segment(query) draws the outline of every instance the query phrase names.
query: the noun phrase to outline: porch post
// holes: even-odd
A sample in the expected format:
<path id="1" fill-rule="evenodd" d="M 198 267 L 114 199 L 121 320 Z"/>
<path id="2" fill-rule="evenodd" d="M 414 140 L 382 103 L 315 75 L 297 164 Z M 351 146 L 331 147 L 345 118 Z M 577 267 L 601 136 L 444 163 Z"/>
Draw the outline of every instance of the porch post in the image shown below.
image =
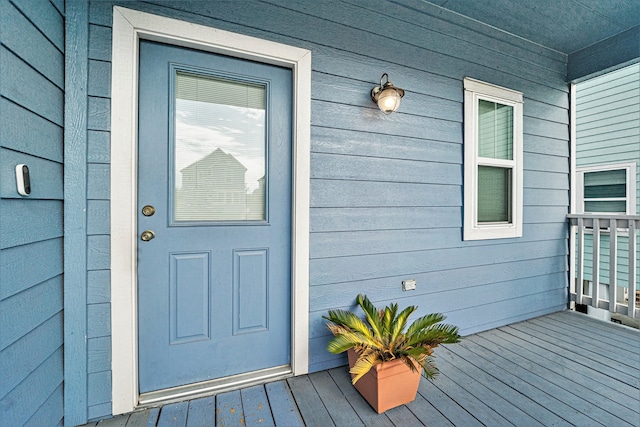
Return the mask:
<path id="1" fill-rule="evenodd" d="M 64 426 L 73 426 L 86 423 L 87 419 L 87 287 L 87 244 L 86 195 L 87 111 L 88 47 L 88 1 L 67 1 L 65 15 L 65 82 L 64 113 L 64 321 Z"/>

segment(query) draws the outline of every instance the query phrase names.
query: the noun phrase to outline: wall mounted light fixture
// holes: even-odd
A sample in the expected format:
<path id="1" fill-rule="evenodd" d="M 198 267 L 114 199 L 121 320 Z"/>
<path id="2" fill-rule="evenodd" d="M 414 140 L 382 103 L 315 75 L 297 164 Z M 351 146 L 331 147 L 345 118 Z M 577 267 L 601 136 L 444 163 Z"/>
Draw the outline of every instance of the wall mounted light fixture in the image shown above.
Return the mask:
<path id="1" fill-rule="evenodd" d="M 388 74 L 384 73 L 381 77 L 379 86 L 374 87 L 371 91 L 371 95 L 372 99 L 385 114 L 389 114 L 398 110 L 401 100 L 404 95 L 405 91 L 402 89 L 395 87 L 389 80 Z M 383 85 L 383 78 L 386 78 L 386 82 Z"/>

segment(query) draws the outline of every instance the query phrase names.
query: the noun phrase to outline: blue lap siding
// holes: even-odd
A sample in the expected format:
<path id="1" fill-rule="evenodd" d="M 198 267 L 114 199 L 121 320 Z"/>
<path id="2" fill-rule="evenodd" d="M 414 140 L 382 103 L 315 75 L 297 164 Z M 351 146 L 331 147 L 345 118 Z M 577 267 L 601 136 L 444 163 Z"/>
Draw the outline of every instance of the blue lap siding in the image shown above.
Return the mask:
<path id="1" fill-rule="evenodd" d="M 0 168 L 0 426 L 55 426 L 63 423 L 63 112 L 64 88 L 64 19 L 62 2 L 9 0 L 0 0 Z M 16 164 L 26 164 L 30 169 L 32 191 L 29 196 L 22 196 L 17 192 L 15 172 Z"/>

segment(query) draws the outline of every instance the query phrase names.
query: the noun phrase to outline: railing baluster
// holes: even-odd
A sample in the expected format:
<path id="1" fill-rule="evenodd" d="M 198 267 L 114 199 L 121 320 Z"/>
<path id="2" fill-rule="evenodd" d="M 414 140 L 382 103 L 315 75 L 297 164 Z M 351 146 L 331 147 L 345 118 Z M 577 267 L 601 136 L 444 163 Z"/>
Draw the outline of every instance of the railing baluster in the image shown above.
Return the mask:
<path id="1" fill-rule="evenodd" d="M 628 240 L 629 246 L 629 261 L 628 270 L 629 268 L 628 279 L 629 294 L 628 303 L 628 316 L 635 318 L 636 314 L 635 300 L 637 288 L 636 283 L 637 278 L 636 267 L 636 259 L 637 255 L 636 246 L 636 235 L 637 225 L 640 224 L 640 220 L 629 219 L 628 223 L 629 236 Z"/>
<path id="2" fill-rule="evenodd" d="M 578 218 L 578 241 L 577 260 L 578 264 L 576 270 L 577 275 L 576 282 L 576 304 L 584 304 L 583 297 L 584 266 L 584 222 L 583 218 Z"/>
<path id="3" fill-rule="evenodd" d="M 599 290 L 600 280 L 600 264 L 599 266 L 600 258 L 600 222 L 599 218 L 593 218 L 593 237 L 592 260 L 592 281 L 591 298 L 592 296 L 591 306 L 598 308 L 598 302 L 600 294 Z"/>
<path id="4" fill-rule="evenodd" d="M 618 284 L 617 275 L 617 221 L 615 218 L 610 220 L 609 228 L 610 232 L 610 241 L 609 264 L 609 310 L 612 314 L 617 312 L 617 282 Z"/>

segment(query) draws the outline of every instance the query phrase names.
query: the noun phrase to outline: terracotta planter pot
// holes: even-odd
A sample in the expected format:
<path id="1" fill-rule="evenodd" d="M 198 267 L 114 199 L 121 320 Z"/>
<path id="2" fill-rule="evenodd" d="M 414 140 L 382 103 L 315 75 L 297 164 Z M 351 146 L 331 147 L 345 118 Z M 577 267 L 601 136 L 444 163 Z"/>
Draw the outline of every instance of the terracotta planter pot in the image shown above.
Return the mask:
<path id="1" fill-rule="evenodd" d="M 384 412 L 389 409 L 414 401 L 420 381 L 422 368 L 416 364 L 417 371 L 412 371 L 405 363 L 400 360 L 392 360 L 375 366 L 357 382 L 354 386 L 367 401 L 379 414 Z M 349 366 L 353 367 L 359 355 L 352 349 L 348 350 Z"/>

